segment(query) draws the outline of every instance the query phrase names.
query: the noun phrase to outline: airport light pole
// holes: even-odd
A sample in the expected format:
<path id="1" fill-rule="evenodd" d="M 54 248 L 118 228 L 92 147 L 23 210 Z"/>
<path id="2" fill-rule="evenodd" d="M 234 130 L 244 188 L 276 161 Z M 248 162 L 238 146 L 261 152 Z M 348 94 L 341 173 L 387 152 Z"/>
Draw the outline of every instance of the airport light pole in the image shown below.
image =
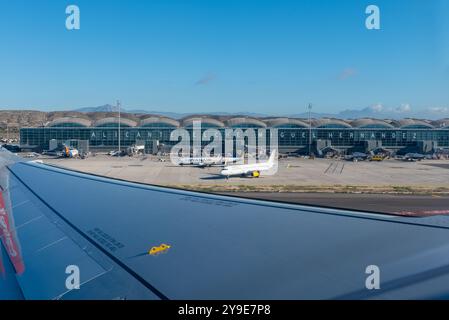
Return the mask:
<path id="1" fill-rule="evenodd" d="M 311 156 L 311 152 L 312 136 L 311 118 L 312 103 L 311 105 L 309 102 L 308 109 L 308 113 L 309 131 L 309 157 Z"/>
<path id="2" fill-rule="evenodd" d="M 121 118 L 121 104 L 119 100 L 117 100 L 118 114 L 118 151 L 120 156 L 121 148 L 121 138 L 120 134 Z"/>

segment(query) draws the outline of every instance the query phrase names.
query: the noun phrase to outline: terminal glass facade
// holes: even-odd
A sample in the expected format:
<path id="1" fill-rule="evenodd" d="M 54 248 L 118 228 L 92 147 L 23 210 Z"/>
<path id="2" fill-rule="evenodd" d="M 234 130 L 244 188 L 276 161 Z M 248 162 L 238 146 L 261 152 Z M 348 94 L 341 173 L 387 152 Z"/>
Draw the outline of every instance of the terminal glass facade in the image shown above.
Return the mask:
<path id="1" fill-rule="evenodd" d="M 308 129 L 310 128 L 288 127 L 277 127 L 279 152 L 295 152 L 308 147 L 311 140 L 313 146 L 318 146 L 320 141 L 325 141 L 328 146 L 345 151 L 367 145 L 381 147 L 387 149 L 397 150 L 403 148 L 416 146 L 424 142 L 432 144 L 432 148 L 449 148 L 449 128 L 389 128 L 374 127 L 366 128 L 349 128 L 345 127 L 333 128 L 326 127 Z M 119 131 L 116 126 L 89 127 L 66 126 L 62 125 L 57 127 L 25 128 L 20 129 L 20 143 L 23 148 L 49 150 L 49 141 L 54 139 L 62 143 L 68 140 L 82 140 L 87 141 L 91 150 L 112 150 L 117 148 Z M 131 127 L 122 126 L 120 133 L 120 142 L 123 147 L 130 146 L 137 143 L 145 143 L 147 152 L 154 152 L 155 146 L 161 146 L 170 147 L 179 141 L 170 141 L 170 134 L 175 128 L 171 126 L 153 126 Z M 224 142 L 225 128 L 219 128 L 220 133 Z M 269 137 L 270 128 L 264 129 L 254 129 L 255 131 L 266 130 L 267 137 Z M 241 130 L 251 127 L 239 126 Z M 191 134 L 192 128 L 186 128 Z M 203 141 L 203 145 L 209 143 L 209 141 Z M 207 125 L 202 131 L 206 131 Z M 311 131 L 311 138 L 308 136 Z"/>

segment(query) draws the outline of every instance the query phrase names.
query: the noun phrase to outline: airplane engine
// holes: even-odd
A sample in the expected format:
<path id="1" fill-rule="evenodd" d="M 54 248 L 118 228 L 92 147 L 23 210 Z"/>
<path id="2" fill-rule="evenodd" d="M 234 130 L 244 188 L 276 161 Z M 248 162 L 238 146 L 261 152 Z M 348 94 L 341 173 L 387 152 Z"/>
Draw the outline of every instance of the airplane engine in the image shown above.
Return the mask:
<path id="1" fill-rule="evenodd" d="M 252 177 L 259 178 L 260 176 L 260 172 L 258 171 L 253 171 L 252 173 Z"/>

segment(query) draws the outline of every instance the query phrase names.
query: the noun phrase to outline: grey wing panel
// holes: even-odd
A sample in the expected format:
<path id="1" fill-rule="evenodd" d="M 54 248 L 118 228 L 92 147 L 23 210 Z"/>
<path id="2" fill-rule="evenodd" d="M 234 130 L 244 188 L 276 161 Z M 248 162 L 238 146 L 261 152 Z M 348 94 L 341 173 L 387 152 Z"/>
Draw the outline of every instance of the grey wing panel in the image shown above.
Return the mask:
<path id="1" fill-rule="evenodd" d="M 449 232 L 446 218 L 435 224 L 432 220 L 391 217 L 247 200 L 146 186 L 86 175 L 36 164 L 17 163 L 9 167 L 12 175 L 53 212 L 99 247 L 131 276 L 150 285 L 156 295 L 176 299 L 298 299 L 352 297 L 377 297 L 408 298 L 416 296 L 416 284 L 422 286 L 422 296 L 444 296 L 448 291 L 449 285 L 446 268 L 449 264 Z M 367 292 L 365 286 L 365 267 L 375 264 L 382 269 L 382 280 L 389 284 L 384 291 Z M 160 255 L 148 255 L 150 248 L 166 243 L 172 247 Z M 437 279 L 438 285 L 431 283 Z"/>
<path id="2" fill-rule="evenodd" d="M 150 299 L 158 298 L 127 273 L 122 270 L 106 257 L 59 218 L 21 182 L 13 175 L 7 173 L 3 167 L 0 184 L 0 240 L 1 244 L 0 267 L 0 299 L 70 299 L 80 294 L 77 290 L 71 291 L 65 282 L 69 276 L 66 272 L 67 266 L 77 266 L 80 270 L 80 283 L 83 288 L 93 287 L 89 292 L 83 289 L 83 297 L 97 299 L 128 297 L 144 297 Z M 103 283 L 102 287 L 94 286 L 93 283 Z M 115 275 L 112 282 L 110 276 Z M 126 287 L 134 284 L 131 289 Z"/>

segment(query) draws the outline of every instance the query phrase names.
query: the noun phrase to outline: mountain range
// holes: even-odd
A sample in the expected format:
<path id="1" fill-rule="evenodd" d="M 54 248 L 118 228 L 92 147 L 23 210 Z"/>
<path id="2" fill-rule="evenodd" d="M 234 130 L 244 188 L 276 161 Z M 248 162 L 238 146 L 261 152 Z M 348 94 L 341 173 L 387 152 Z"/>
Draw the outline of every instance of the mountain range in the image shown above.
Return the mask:
<path id="1" fill-rule="evenodd" d="M 158 115 L 172 118 L 176 119 L 180 119 L 187 116 L 195 114 L 207 114 L 219 116 L 227 116 L 240 115 L 252 117 L 268 117 L 268 115 L 260 113 L 243 112 L 239 113 L 215 112 L 206 112 L 179 113 L 173 112 L 155 111 L 151 111 L 140 109 L 127 109 L 121 108 L 121 112 L 125 113 L 134 114 L 145 114 Z M 96 107 L 90 107 L 80 108 L 72 111 L 79 112 L 87 113 L 94 112 L 119 112 L 118 107 L 108 104 Z"/>
<path id="2" fill-rule="evenodd" d="M 387 108 L 380 104 L 371 106 L 360 109 L 349 109 L 341 111 L 337 113 L 321 113 L 311 112 L 311 118 L 328 118 L 351 119 L 363 118 L 386 119 L 418 118 L 423 119 L 435 120 L 449 117 L 449 108 L 444 107 L 440 108 L 430 108 L 418 111 L 414 111 L 407 103 L 395 108 Z M 219 116 L 226 116 L 239 115 L 251 117 L 259 117 L 263 118 L 270 117 L 279 117 L 308 118 L 308 112 L 287 114 L 269 114 L 249 112 L 227 113 L 229 112 L 197 112 L 181 113 L 161 111 L 150 111 L 142 109 L 134 109 L 128 110 L 121 107 L 121 112 L 135 114 L 147 114 L 158 115 L 178 119 L 195 114 L 207 114 Z M 78 112 L 118 112 L 118 107 L 108 104 L 102 106 L 81 108 L 72 110 Z"/>

